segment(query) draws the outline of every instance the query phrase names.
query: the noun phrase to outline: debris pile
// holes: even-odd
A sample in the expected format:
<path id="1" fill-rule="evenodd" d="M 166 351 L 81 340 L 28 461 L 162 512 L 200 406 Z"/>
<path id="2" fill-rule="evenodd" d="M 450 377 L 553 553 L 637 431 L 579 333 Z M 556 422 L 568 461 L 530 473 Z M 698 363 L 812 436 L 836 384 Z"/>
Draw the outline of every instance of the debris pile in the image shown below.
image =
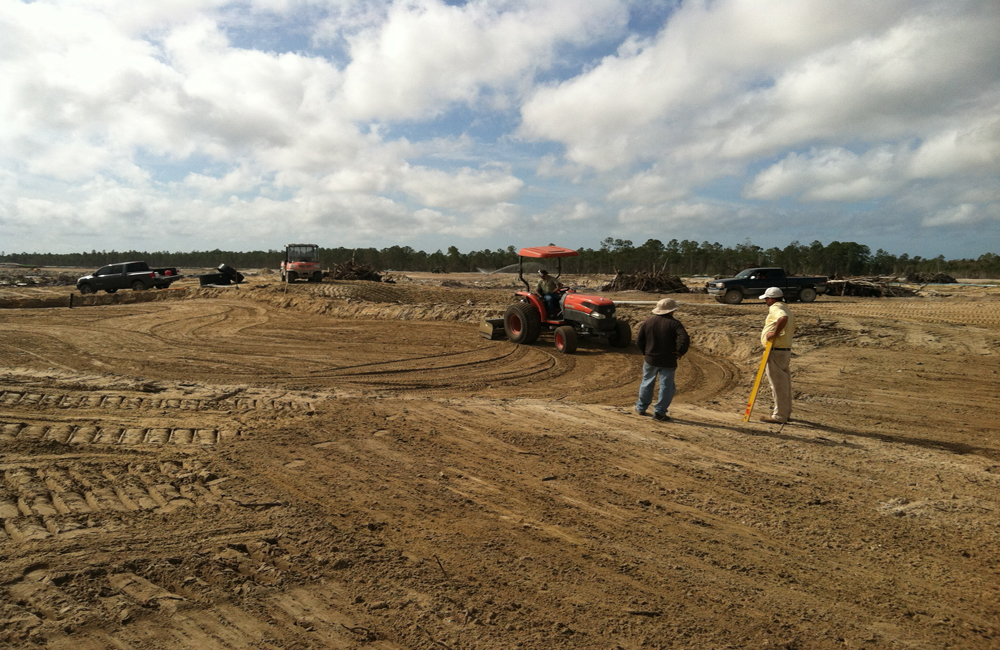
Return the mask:
<path id="1" fill-rule="evenodd" d="M 357 263 L 353 259 L 347 262 L 336 264 L 328 271 L 323 275 L 335 280 L 360 280 L 376 282 L 383 282 L 382 276 L 371 267 L 367 265 Z"/>
<path id="2" fill-rule="evenodd" d="M 827 295 L 869 297 L 911 297 L 917 295 L 916 291 L 893 283 L 900 281 L 896 277 L 854 277 L 846 279 L 832 279 L 827 281 Z"/>
<path id="3" fill-rule="evenodd" d="M 2 268 L 0 272 L 0 286 L 42 287 L 53 286 L 71 286 L 76 284 L 77 276 L 61 272 L 44 271 L 37 269 L 13 268 Z"/>
<path id="4" fill-rule="evenodd" d="M 600 290 L 620 292 L 625 291 L 640 291 L 654 293 L 690 293 L 691 291 L 678 276 L 673 276 L 660 272 L 647 272 L 625 273 L 616 270 L 616 274 L 611 282 L 601 286 Z"/>
<path id="5" fill-rule="evenodd" d="M 914 272 L 906 275 L 906 281 L 910 283 L 919 284 L 944 284 L 957 283 L 956 279 L 944 273 L 920 273 Z"/>

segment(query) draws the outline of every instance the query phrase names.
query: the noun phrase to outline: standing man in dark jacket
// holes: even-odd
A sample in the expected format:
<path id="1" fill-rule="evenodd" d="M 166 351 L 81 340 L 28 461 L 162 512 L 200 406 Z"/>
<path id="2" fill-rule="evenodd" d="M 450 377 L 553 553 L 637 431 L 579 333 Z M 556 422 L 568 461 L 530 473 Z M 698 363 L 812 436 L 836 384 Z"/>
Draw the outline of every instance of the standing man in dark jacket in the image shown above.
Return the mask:
<path id="1" fill-rule="evenodd" d="M 637 345 L 644 355 L 643 374 L 635 409 L 638 415 L 644 415 L 652 400 L 654 383 L 659 375 L 659 397 L 654 409 L 653 419 L 659 421 L 670 421 L 667 411 L 675 393 L 675 384 L 674 377 L 678 360 L 688 351 L 689 337 L 683 325 L 672 316 L 678 304 L 672 299 L 661 299 L 652 311 L 654 315 L 648 318 L 639 326 L 635 340 Z"/>

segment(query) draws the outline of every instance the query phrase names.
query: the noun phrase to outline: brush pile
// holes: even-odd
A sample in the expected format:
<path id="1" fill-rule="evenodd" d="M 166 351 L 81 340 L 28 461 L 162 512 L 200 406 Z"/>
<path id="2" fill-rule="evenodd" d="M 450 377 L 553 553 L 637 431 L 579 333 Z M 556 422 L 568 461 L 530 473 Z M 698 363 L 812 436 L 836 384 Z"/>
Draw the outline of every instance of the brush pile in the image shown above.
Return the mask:
<path id="1" fill-rule="evenodd" d="M 915 291 L 892 282 L 899 282 L 899 278 L 889 277 L 855 277 L 845 279 L 832 279 L 827 281 L 827 295 L 844 296 L 875 297 L 910 297 L 918 295 Z"/>
<path id="2" fill-rule="evenodd" d="M 347 262 L 336 264 L 324 275 L 335 280 L 357 280 L 377 282 L 383 282 L 382 276 L 371 267 L 367 265 L 356 263 L 353 259 Z"/>
<path id="3" fill-rule="evenodd" d="M 74 286 L 78 276 L 61 272 L 44 271 L 38 269 L 5 267 L 0 269 L 0 286 L 42 287 L 51 286 Z"/>
<path id="4" fill-rule="evenodd" d="M 660 272 L 647 272 L 625 273 L 616 270 L 616 274 L 610 283 L 601 286 L 600 290 L 616 292 L 631 291 L 639 291 L 653 293 L 690 293 L 691 291 L 678 276 L 673 276 Z"/>
<path id="5" fill-rule="evenodd" d="M 956 279 L 944 273 L 914 273 L 907 274 L 906 279 L 907 282 L 917 284 L 944 284 L 957 283 Z"/>

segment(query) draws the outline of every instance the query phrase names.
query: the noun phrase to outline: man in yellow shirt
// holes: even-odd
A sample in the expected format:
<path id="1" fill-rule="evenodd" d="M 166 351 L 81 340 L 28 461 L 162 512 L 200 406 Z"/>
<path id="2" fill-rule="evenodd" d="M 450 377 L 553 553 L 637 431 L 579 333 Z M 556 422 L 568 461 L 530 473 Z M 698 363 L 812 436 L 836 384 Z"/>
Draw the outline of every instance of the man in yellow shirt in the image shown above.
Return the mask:
<path id="1" fill-rule="evenodd" d="M 784 301 L 782 289 L 770 286 L 760 298 L 764 300 L 769 310 L 761 336 L 761 344 L 766 345 L 768 341 L 772 341 L 772 346 L 766 367 L 766 371 L 775 403 L 772 415 L 759 418 L 764 422 L 782 424 L 788 421 L 791 413 L 792 401 L 790 364 L 792 339 L 795 327 L 795 318 Z"/>

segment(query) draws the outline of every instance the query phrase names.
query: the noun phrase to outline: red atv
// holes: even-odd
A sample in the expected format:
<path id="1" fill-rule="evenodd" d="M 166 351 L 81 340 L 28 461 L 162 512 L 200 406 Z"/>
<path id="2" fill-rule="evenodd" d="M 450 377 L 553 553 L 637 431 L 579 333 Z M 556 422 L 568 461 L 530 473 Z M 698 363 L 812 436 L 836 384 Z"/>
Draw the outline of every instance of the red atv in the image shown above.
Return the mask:
<path id="1" fill-rule="evenodd" d="M 554 330 L 555 348 L 566 354 L 576 352 L 579 336 L 603 337 L 614 347 L 626 348 L 631 340 L 631 329 L 628 323 L 615 317 L 616 308 L 612 300 L 598 296 L 577 294 L 573 289 L 561 287 L 559 293 L 560 314 L 548 314 L 542 297 L 532 292 L 529 283 L 523 276 L 523 258 L 548 259 L 557 259 L 556 280 L 561 274 L 561 258 L 579 255 L 575 250 L 553 246 L 522 248 L 519 252 L 519 278 L 528 290 L 515 292 L 522 300 L 507 308 L 503 320 L 503 330 L 509 340 L 515 343 L 529 344 L 535 342 L 542 331 Z"/>

